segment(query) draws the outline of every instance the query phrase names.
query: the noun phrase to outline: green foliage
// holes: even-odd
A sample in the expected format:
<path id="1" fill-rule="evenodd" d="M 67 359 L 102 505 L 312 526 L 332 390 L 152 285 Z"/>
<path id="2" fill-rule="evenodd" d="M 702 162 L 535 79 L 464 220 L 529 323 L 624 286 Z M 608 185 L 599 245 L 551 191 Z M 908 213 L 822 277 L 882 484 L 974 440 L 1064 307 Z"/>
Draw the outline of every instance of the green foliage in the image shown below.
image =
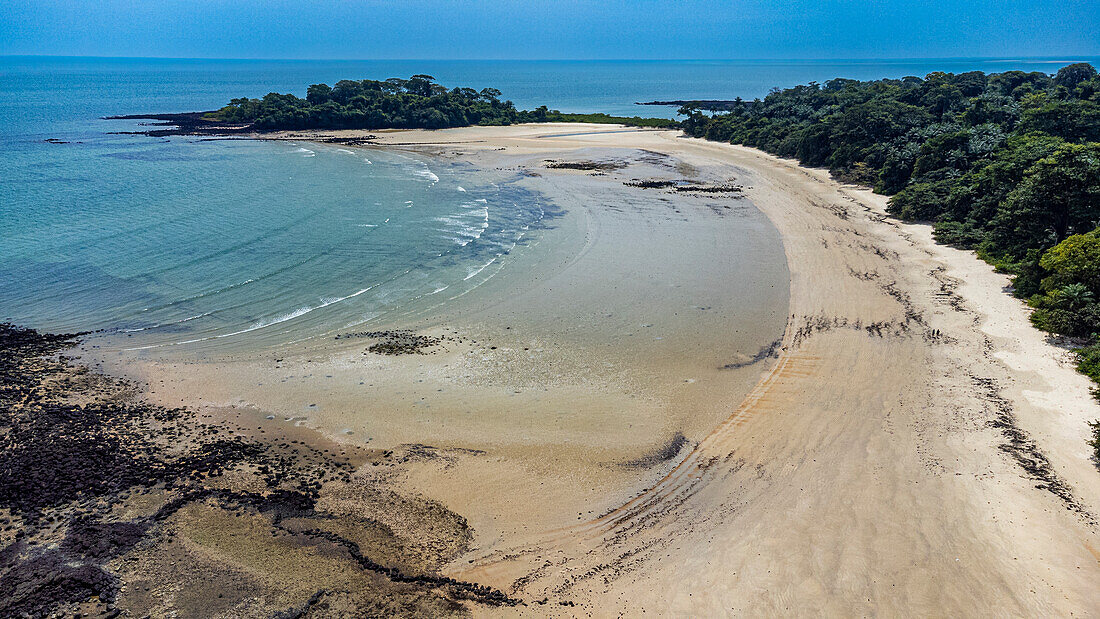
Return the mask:
<path id="1" fill-rule="evenodd" d="M 991 75 L 975 72 L 956 74 L 937 72 L 924 77 L 862 81 L 839 79 L 774 91 L 762 100 L 747 102 L 726 114 L 706 115 L 688 107 L 680 111 L 689 117 L 681 123 L 687 135 L 757 147 L 781 156 L 797 157 L 804 165 L 828 167 L 839 179 L 870 184 L 878 191 L 894 195 L 889 210 L 902 218 L 940 221 L 939 234 L 965 246 L 983 246 L 987 255 L 1011 263 L 1020 262 L 1030 249 L 1045 250 L 1065 237 L 1097 223 L 1090 206 L 1093 183 L 1081 180 L 1096 174 L 1090 162 L 1100 137 L 1100 76 L 1089 64 L 1080 63 L 1062 68 L 1055 76 L 1014 71 Z"/>
<path id="2" fill-rule="evenodd" d="M 933 234 L 935 240 L 939 243 L 969 249 L 976 248 L 983 238 L 982 232 L 968 223 L 948 220 L 934 223 Z"/>
<path id="3" fill-rule="evenodd" d="M 1100 331 L 1100 304 L 1096 303 L 1100 295 L 1100 229 L 1088 233 L 1070 236 L 1043 254 L 1038 263 L 1042 277 L 1039 283 L 1039 293 L 1032 296 L 1029 302 L 1036 310 L 1031 317 L 1033 324 L 1055 334 L 1094 339 Z"/>
<path id="4" fill-rule="evenodd" d="M 926 182 L 910 184 L 895 196 L 890 205 L 891 212 L 900 217 L 911 220 L 928 220 L 933 219 L 940 214 L 947 197 L 950 186 L 949 181 Z"/>
<path id="5" fill-rule="evenodd" d="M 252 123 L 258 130 L 319 129 L 441 128 L 473 125 L 506 125 L 516 122 L 518 113 L 511 101 L 500 101 L 500 91 L 486 88 L 480 91 L 467 88 L 448 89 L 438 84 L 429 75 L 415 75 L 408 79 L 391 78 L 384 81 L 364 80 L 360 81 L 342 80 L 331 87 L 323 83 L 309 86 L 305 100 L 290 94 L 269 93 L 261 99 L 237 98 L 215 113 L 216 118 L 229 122 Z"/>
<path id="6" fill-rule="evenodd" d="M 1086 100 L 1056 100 L 1045 97 L 1038 97 L 1028 102 L 1033 106 L 1023 112 L 1021 123 L 1022 128 L 1027 131 L 1037 131 L 1060 137 L 1069 141 L 1090 142 L 1100 141 L 1100 104 Z"/>
<path id="7" fill-rule="evenodd" d="M 587 122 L 625 124 L 633 126 L 666 128 L 678 125 L 675 121 L 664 119 L 614 117 L 604 114 L 565 114 L 542 107 L 529 111 L 517 111 L 512 101 L 500 101 L 500 90 L 486 88 L 479 91 L 469 88 L 448 89 L 435 83 L 433 76 L 420 74 L 407 79 L 391 78 L 384 81 L 364 80 L 360 81 L 342 80 L 331 87 L 325 84 L 315 84 L 308 87 L 305 100 L 290 94 L 269 93 L 261 99 L 238 98 L 209 116 L 216 120 L 238 123 L 251 123 L 260 131 L 304 129 L 364 129 L 409 128 L 436 129 L 474 125 L 507 125 L 519 122 Z"/>
<path id="8" fill-rule="evenodd" d="M 1082 285 L 1094 295 L 1100 295 L 1100 238 L 1096 230 L 1089 233 L 1071 236 L 1046 252 L 1040 260 L 1040 265 L 1049 275 L 1042 281 L 1042 289 L 1047 290 L 1054 290 L 1070 285 Z"/>
<path id="9" fill-rule="evenodd" d="M 826 166 L 838 179 L 872 185 L 876 191 L 892 195 L 889 212 L 904 219 L 934 221 L 938 240 L 982 250 L 982 256 L 1011 268 L 1039 270 L 1037 259 L 1026 259 L 1032 249 L 1042 253 L 1068 236 L 1090 230 L 1100 221 L 1100 170 L 1097 165 L 1100 136 L 1100 76 L 1091 65 L 1080 63 L 1064 67 L 1054 76 L 1016 71 L 987 75 L 976 72 L 866 81 L 839 79 L 779 90 L 724 114 L 706 115 L 686 107 L 682 127 L 688 135 L 752 146 L 814 166 Z M 1036 290 L 1041 276 L 1032 272 L 1019 283 Z"/>
<path id="10" fill-rule="evenodd" d="M 932 221 L 936 241 L 973 249 L 1003 272 L 1011 273 L 1016 294 L 1030 300 L 1033 324 L 1050 332 L 1084 339 L 1093 345 L 1083 349 L 1081 369 L 1100 383 L 1100 232 L 1093 231 L 1100 222 L 1100 75 L 1090 64 L 1078 63 L 1061 68 L 1056 75 L 1017 71 L 988 75 L 976 72 L 866 81 L 838 79 L 772 91 L 766 98 L 744 103 L 727 113 L 707 115 L 690 108 L 681 109 L 683 131 L 691 136 L 751 146 L 813 166 L 828 167 L 837 179 L 867 184 L 890 196 L 889 212 L 903 219 Z M 1093 428 L 1100 442 L 1100 426 Z"/>
<path id="11" fill-rule="evenodd" d="M 1057 73 L 1053 79 L 1054 85 L 1064 87 L 1068 89 L 1073 89 L 1082 82 L 1097 77 L 1097 70 L 1088 63 L 1074 63 L 1061 68 Z"/>
<path id="12" fill-rule="evenodd" d="M 1064 144 L 1049 155 L 1037 161 L 1025 172 L 1022 182 L 1009 192 L 992 219 L 989 239 L 1007 255 L 1020 256 L 1028 249 L 1051 247 L 1072 234 L 1088 232 L 1100 221 L 1100 143 L 1084 144 Z"/>
<path id="13" fill-rule="evenodd" d="M 1095 296 L 1083 284 L 1071 284 L 1032 298 L 1029 302 L 1036 309 L 1031 315 L 1031 321 L 1038 327 L 1051 333 L 1073 337 L 1086 338 L 1100 331 L 1100 309 L 1097 305 Z"/>

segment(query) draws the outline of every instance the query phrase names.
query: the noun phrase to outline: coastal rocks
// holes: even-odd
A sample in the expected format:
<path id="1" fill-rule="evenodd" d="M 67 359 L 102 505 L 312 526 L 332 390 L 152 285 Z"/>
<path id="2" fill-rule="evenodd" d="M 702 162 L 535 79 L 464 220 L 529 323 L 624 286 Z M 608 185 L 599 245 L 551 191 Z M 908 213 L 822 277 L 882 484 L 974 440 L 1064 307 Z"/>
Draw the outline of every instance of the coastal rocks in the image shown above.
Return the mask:
<path id="1" fill-rule="evenodd" d="M 683 185 L 678 185 L 674 191 L 681 192 L 708 193 L 726 193 L 741 194 L 743 191 L 743 187 L 739 185 L 723 184 L 710 185 L 700 184 L 687 184 Z"/>
<path id="2" fill-rule="evenodd" d="M 742 197 L 744 189 L 742 185 L 730 183 L 723 183 L 707 184 L 691 180 L 645 179 L 636 178 L 622 183 L 627 186 L 648 189 L 668 189 L 674 192 L 681 193 L 722 194 L 735 194 L 731 197 Z"/>
<path id="3" fill-rule="evenodd" d="M 408 330 L 384 330 L 380 331 L 359 332 L 337 335 L 334 339 L 366 338 L 380 340 L 369 346 L 366 352 L 385 355 L 428 354 L 428 349 L 442 344 L 445 338 L 437 336 L 420 335 Z"/>
<path id="4" fill-rule="evenodd" d="M 164 127 L 159 129 L 118 133 L 144 135 L 151 137 L 162 137 L 178 135 L 201 135 L 212 136 L 249 133 L 253 131 L 252 123 L 229 123 L 213 120 L 207 116 L 213 112 L 202 112 L 121 115 L 104 117 L 104 120 L 151 120 L 157 122 L 147 123 L 151 126 Z"/>
<path id="5" fill-rule="evenodd" d="M 368 134 L 368 135 L 356 137 L 328 137 L 321 140 L 322 142 L 327 143 L 338 144 L 350 146 L 357 146 L 374 145 L 379 138 L 379 137 L 373 134 Z"/>
<path id="6" fill-rule="evenodd" d="M 546 160 L 545 168 L 554 169 L 561 169 L 587 171 L 612 171 L 621 169 L 626 167 L 626 163 L 619 161 L 594 161 L 590 160 L 572 161 L 568 161 Z"/>
<path id="7" fill-rule="evenodd" d="M 647 180 L 639 179 L 633 179 L 629 181 L 624 181 L 624 185 L 632 187 L 651 189 L 661 189 L 675 187 L 676 185 L 676 181 L 668 180 L 655 180 L 651 179 Z"/>
<path id="8" fill-rule="evenodd" d="M 372 450 L 334 442 L 308 430 L 282 426 L 269 419 L 205 422 L 197 411 L 157 407 L 135 398 L 133 385 L 87 371 L 59 353 L 76 343 L 77 336 L 44 334 L 5 324 L 0 325 L 0 616 L 103 615 L 202 615 L 215 591 L 223 610 L 242 609 L 261 616 L 296 610 L 364 615 L 385 607 L 397 614 L 415 614 L 416 608 L 431 608 L 438 616 L 465 612 L 460 600 L 491 605 L 519 603 L 495 589 L 438 576 L 438 570 L 471 542 L 466 520 L 442 506 L 396 493 L 360 467 L 383 456 Z M 414 530 L 399 528 L 405 521 L 421 523 Z M 176 594 L 201 589 L 207 595 Z"/>

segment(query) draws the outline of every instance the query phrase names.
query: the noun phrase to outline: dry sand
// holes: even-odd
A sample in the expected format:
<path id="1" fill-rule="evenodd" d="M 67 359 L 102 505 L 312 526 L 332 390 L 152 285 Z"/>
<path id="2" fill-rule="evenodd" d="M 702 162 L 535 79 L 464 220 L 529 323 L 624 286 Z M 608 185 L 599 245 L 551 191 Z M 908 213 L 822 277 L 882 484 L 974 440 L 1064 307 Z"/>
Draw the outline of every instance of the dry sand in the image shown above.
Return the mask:
<path id="1" fill-rule="evenodd" d="M 899 224 L 884 216 L 885 199 L 751 149 L 681 138 L 676 132 L 631 130 L 594 125 L 542 125 L 422 132 L 376 132 L 376 143 L 461 157 L 482 165 L 521 166 L 539 173 L 530 181 L 565 206 L 563 251 L 540 254 L 541 279 L 487 305 L 460 306 L 411 326 L 436 334 L 452 328 L 470 339 L 437 355 L 363 360 L 359 350 L 312 351 L 285 361 L 161 365 L 130 360 L 116 368 L 153 384 L 151 398 L 209 408 L 303 411 L 304 397 L 326 396 L 325 410 L 308 412 L 308 424 L 348 442 L 372 431 L 375 446 L 424 442 L 441 448 L 442 457 L 408 460 L 393 483 L 441 502 L 471 522 L 474 548 L 449 565 L 446 575 L 495 586 L 528 602 L 513 609 L 473 607 L 474 612 L 565 616 L 666 615 L 1100 615 L 1100 475 L 1085 446 L 1086 421 L 1100 417 L 1100 410 L 1060 350 L 1028 325 L 1025 306 L 1002 291 L 1008 282 L 970 254 L 934 245 L 925 226 Z M 697 263 L 721 256 L 723 225 L 754 225 L 751 216 L 725 216 L 714 208 L 749 206 L 729 196 L 688 196 L 622 186 L 623 178 L 734 179 L 779 232 L 789 271 L 789 316 L 760 315 L 760 333 L 736 335 L 727 312 L 775 305 L 775 297 L 730 305 L 739 285 L 729 270 L 773 269 L 775 260 L 752 264 Z M 257 383 L 306 371 L 353 386 L 366 370 L 379 388 L 366 393 L 301 380 L 284 389 L 253 389 Z M 635 162 L 606 176 L 541 168 L 542 160 L 616 159 Z M 779 355 L 732 371 L 720 367 L 747 361 L 746 352 L 783 332 Z M 663 339 L 631 339 L 649 323 L 661 324 Z M 599 203 L 634 207 L 608 211 L 584 206 L 596 196 Z M 672 280 L 686 283 L 672 294 L 657 293 Z M 421 400 L 430 404 L 422 415 L 407 412 Z M 539 324 L 548 343 L 529 340 Z M 596 315 L 600 306 L 612 307 L 619 316 Z M 620 225 L 643 238 L 622 237 Z M 497 286 L 521 285 L 503 276 Z M 558 316 L 563 328 L 546 328 Z"/>

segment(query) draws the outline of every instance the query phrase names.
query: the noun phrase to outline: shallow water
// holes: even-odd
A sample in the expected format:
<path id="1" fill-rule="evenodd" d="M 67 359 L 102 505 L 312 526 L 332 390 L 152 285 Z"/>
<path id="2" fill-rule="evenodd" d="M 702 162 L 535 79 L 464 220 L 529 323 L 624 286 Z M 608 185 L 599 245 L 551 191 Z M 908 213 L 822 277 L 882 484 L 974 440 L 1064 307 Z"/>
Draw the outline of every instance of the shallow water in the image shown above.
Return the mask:
<path id="1" fill-rule="evenodd" d="M 283 343 L 374 320 L 418 297 L 454 292 L 479 284 L 492 273 L 482 268 L 488 261 L 514 249 L 546 216 L 539 198 L 511 185 L 506 178 L 493 178 L 462 166 L 401 154 L 279 142 L 225 141 L 197 144 L 184 140 L 121 144 L 106 140 L 94 143 L 57 145 L 39 161 L 21 159 L 13 172 L 25 180 L 3 190 L 5 232 L 2 243 L 5 260 L 0 272 L 0 297 L 6 318 L 55 330 L 104 329 L 128 334 L 136 348 L 191 344 L 248 336 L 251 343 Z"/>
<path id="2" fill-rule="evenodd" d="M 496 86 L 523 108 L 544 104 L 565 110 L 655 115 L 672 113 L 672 109 L 634 106 L 633 101 L 680 97 L 760 97 L 770 87 L 841 75 L 866 78 L 951 70 L 1022 68 L 1055 71 L 1059 61 L 921 61 L 884 63 L 740 62 L 343 62 L 148 60 L 5 58 L 0 60 L 0 282 L 0 319 L 55 331 L 99 330 L 130 348 L 212 350 L 233 346 L 279 345 L 391 320 L 426 298 L 435 306 L 492 278 L 510 253 L 522 250 L 548 226 L 555 206 L 519 186 L 511 172 L 488 171 L 407 154 L 300 143 L 159 139 L 112 133 L 137 129 L 135 121 L 101 121 L 103 115 L 216 108 L 235 95 L 258 96 L 270 90 L 300 92 L 310 83 L 348 78 L 382 78 L 428 71 L 448 85 Z"/>

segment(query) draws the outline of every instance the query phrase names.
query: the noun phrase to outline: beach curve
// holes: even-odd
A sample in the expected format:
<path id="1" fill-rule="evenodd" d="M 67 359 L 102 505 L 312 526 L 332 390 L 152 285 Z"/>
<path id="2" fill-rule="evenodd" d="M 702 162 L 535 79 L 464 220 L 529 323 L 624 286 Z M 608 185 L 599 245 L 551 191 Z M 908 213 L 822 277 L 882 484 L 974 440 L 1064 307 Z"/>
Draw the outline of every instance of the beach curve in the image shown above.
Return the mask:
<path id="1" fill-rule="evenodd" d="M 1084 380 L 1027 323 L 1024 306 L 1003 294 L 1004 279 L 969 254 L 933 245 L 926 227 L 897 223 L 885 215 L 885 198 L 752 149 L 682 138 L 669 131 L 554 125 L 378 133 L 374 147 L 411 149 L 494 162 L 582 156 L 617 150 L 656 153 L 676 159 L 676 174 L 688 169 L 736 175 L 747 196 L 779 231 L 790 274 L 789 315 L 777 358 L 744 400 L 734 404 L 695 447 L 638 475 L 609 494 L 577 492 L 569 504 L 595 504 L 597 513 L 576 523 L 541 505 L 511 506 L 494 525 L 448 487 L 454 473 L 411 471 L 407 484 L 470 517 L 475 527 L 475 547 L 449 565 L 448 575 L 500 588 L 530 601 L 542 600 L 568 615 L 583 611 L 598 616 L 640 612 L 711 614 L 1090 614 L 1100 607 L 1093 588 L 1100 571 L 1096 515 L 1100 510 L 1100 481 L 1084 447 L 1085 420 L 1098 416 Z M 474 609 L 496 614 L 544 614 L 548 607 L 531 604 L 509 609 Z M 354 132 L 325 132 L 310 139 L 344 137 Z M 544 497 L 548 504 L 564 498 L 560 488 Z M 514 484 L 522 477 L 512 471 L 503 478 Z M 473 464 L 483 474 L 501 469 Z"/>

